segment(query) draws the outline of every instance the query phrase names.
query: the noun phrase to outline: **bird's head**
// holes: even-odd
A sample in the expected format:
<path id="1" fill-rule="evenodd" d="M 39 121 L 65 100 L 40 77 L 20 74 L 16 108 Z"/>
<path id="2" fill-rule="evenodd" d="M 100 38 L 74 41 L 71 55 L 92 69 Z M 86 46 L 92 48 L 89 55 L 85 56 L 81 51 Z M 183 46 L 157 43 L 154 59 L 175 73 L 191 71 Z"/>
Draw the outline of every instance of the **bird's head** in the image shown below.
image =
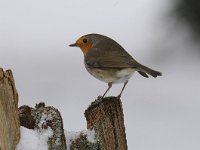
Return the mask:
<path id="1" fill-rule="evenodd" d="M 105 39 L 105 36 L 98 34 L 89 34 L 82 36 L 73 44 L 68 45 L 71 47 L 79 47 L 82 51 L 84 55 L 92 48 L 96 46 L 96 44 L 100 42 L 104 37 Z"/>

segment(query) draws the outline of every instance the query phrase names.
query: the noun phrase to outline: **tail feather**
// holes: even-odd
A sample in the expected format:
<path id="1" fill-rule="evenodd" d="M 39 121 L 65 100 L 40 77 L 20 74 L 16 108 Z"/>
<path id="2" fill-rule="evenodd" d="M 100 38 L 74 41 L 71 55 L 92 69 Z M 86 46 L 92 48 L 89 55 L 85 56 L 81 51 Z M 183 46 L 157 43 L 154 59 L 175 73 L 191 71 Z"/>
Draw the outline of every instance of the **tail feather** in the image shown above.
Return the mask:
<path id="1" fill-rule="evenodd" d="M 139 70 L 138 73 L 139 73 L 143 76 L 148 78 L 148 75 L 146 74 L 148 74 L 154 77 L 155 79 L 157 76 L 161 76 L 163 74 L 161 72 L 157 71 L 156 71 L 145 66 L 141 65 Z"/>

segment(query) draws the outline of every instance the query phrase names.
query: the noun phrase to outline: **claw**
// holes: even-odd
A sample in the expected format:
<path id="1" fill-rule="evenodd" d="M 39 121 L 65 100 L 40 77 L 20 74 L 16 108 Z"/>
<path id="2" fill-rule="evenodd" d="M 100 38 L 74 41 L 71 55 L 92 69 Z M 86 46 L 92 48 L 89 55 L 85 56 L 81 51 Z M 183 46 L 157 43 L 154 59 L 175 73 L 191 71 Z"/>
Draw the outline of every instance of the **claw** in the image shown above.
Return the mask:
<path id="1" fill-rule="evenodd" d="M 121 94 L 120 93 L 117 97 L 117 99 L 120 99 L 121 98 Z"/>

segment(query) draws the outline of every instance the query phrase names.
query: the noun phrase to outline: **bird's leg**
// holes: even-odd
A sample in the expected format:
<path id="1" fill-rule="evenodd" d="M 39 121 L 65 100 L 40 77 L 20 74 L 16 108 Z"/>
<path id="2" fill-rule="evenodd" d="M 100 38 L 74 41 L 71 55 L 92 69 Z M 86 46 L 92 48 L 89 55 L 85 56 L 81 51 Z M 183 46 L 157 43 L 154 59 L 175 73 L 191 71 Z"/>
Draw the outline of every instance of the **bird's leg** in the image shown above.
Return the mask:
<path id="1" fill-rule="evenodd" d="M 120 98 L 122 94 L 123 90 L 124 91 L 126 84 L 127 86 L 128 81 L 128 79 L 124 84 L 124 85 L 120 93 L 117 97 Z"/>
<path id="2" fill-rule="evenodd" d="M 109 84 L 108 82 L 108 87 L 104 94 L 103 94 L 102 98 L 104 98 L 104 97 L 109 90 L 112 86 L 112 85 L 111 81 Z"/>

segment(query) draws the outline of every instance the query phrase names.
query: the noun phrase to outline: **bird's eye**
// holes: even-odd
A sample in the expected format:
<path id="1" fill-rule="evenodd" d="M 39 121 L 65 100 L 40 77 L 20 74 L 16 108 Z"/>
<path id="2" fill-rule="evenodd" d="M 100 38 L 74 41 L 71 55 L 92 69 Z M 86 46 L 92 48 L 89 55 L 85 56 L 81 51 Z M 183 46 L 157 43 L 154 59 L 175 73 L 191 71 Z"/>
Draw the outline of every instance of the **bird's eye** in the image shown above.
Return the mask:
<path id="1" fill-rule="evenodd" d="M 87 43 L 87 39 L 83 39 L 83 43 Z"/>

